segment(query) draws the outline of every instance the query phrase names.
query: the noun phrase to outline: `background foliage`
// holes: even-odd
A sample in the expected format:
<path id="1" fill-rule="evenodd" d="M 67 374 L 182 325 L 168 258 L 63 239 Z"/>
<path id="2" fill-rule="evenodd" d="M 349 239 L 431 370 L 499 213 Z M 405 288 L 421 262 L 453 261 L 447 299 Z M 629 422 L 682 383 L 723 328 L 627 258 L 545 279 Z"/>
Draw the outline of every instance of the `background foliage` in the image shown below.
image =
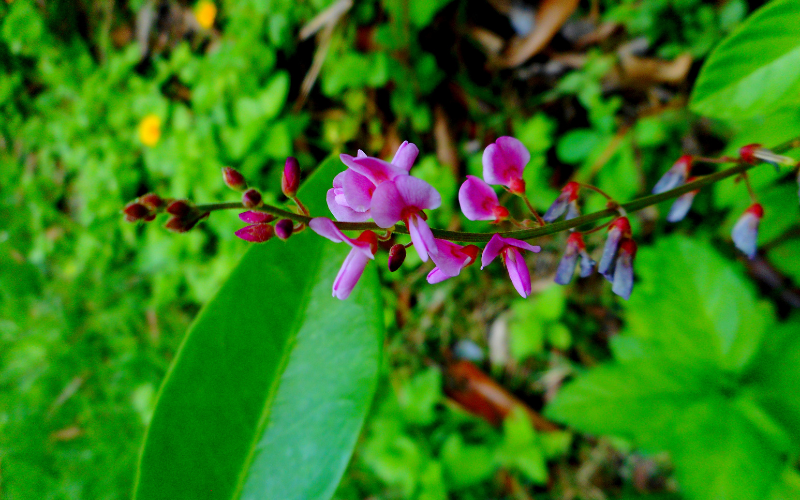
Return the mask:
<path id="1" fill-rule="evenodd" d="M 525 178 L 535 204 L 544 209 L 569 177 L 596 184 L 622 201 L 643 194 L 682 152 L 707 155 L 730 153 L 745 143 L 775 144 L 800 134 L 797 94 L 797 2 L 774 0 L 744 21 L 763 1 L 635 0 L 580 2 L 544 49 L 511 68 L 500 57 L 508 41 L 531 31 L 531 16 L 572 2 L 368 1 L 357 4 L 309 39 L 299 40 L 298 31 L 332 1 L 232 0 L 220 2 L 213 25 L 198 24 L 198 4 L 180 1 L 13 2 L 0 2 L 0 463 L 0 496 L 11 499 L 130 498 L 140 446 L 162 381 L 189 324 L 229 276 L 248 246 L 233 236 L 240 223 L 232 214 L 216 214 L 193 232 L 175 236 L 157 227 L 122 224 L 120 206 L 147 191 L 211 202 L 232 199 L 220 181 L 220 166 L 235 166 L 263 189 L 269 201 L 280 202 L 279 169 L 287 155 L 296 155 L 307 175 L 330 154 L 361 149 L 387 158 L 405 138 L 423 150 L 414 171 L 438 188 L 445 203 L 431 217 L 438 227 L 482 229 L 459 216 L 456 198 L 459 179 L 480 172 L 482 148 L 502 133 L 518 136 L 533 154 Z M 379 390 L 336 498 L 354 498 L 796 498 L 800 487 L 797 465 L 800 402 L 795 389 L 800 363 L 797 283 L 800 278 L 797 186 L 791 176 L 757 167 L 750 177 L 765 207 L 759 258 L 745 263 L 731 249 L 727 234 L 749 201 L 741 184 L 725 182 L 698 196 L 688 220 L 670 227 L 662 219 L 669 205 L 645 210 L 631 220 L 642 249 L 636 265 L 639 281 L 629 304 L 618 301 L 598 276 L 560 289 L 550 284 L 564 235 L 537 242 L 546 250 L 530 261 L 536 294 L 527 300 L 516 298 L 501 269 L 468 269 L 457 279 L 428 287 L 413 255 L 397 274 L 381 273 L 386 338 Z M 160 123 L 157 140 L 144 142 L 139 129 L 146 116 Z M 310 90 L 303 84 L 316 60 L 322 64 Z M 585 211 L 601 207 L 602 200 L 589 199 Z M 769 51 L 752 49 L 758 34 Z"/>

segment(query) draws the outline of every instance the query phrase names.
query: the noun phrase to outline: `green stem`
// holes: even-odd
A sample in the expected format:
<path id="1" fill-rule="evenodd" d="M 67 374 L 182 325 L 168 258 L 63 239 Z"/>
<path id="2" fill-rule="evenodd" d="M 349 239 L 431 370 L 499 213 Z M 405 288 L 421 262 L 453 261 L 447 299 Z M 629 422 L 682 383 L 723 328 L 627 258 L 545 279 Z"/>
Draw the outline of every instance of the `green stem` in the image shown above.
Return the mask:
<path id="1" fill-rule="evenodd" d="M 613 208 L 596 212 L 572 219 L 549 224 L 538 228 L 486 233 L 459 232 L 436 229 L 430 229 L 436 238 L 457 242 L 479 243 L 488 241 L 496 234 L 521 240 L 528 240 L 572 229 L 619 214 L 619 209 Z M 645 196 L 618 206 L 628 212 L 634 212 L 677 197 L 686 193 L 697 190 L 720 181 L 743 173 L 760 164 L 740 163 L 731 168 L 708 175 L 663 193 Z M 256 210 L 269 213 L 281 218 L 285 218 L 306 224 L 313 218 L 268 205 L 264 205 Z M 334 222 L 340 230 L 381 230 L 375 223 Z M 225 209 L 235 209 L 244 210 L 243 204 L 234 202 L 202 205 L 196 206 L 200 210 L 206 212 Z M 776 154 L 800 147 L 800 136 L 772 149 Z M 408 234 L 408 230 L 403 224 L 393 227 L 393 233 Z"/>

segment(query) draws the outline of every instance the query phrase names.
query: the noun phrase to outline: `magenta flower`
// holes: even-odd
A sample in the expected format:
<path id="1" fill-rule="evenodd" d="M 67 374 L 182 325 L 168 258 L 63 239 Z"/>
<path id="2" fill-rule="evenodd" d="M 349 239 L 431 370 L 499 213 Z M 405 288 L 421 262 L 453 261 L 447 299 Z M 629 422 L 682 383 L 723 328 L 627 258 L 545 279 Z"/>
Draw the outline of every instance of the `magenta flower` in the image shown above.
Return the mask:
<path id="1" fill-rule="evenodd" d="M 580 278 L 588 277 L 593 271 L 596 262 L 592 260 L 588 253 L 583 239 L 581 233 L 575 232 L 569 235 L 567 242 L 567 247 L 564 255 L 558 266 L 554 281 L 558 284 L 567 285 L 572 279 L 579 255 L 581 259 L 580 268 Z"/>
<path id="2" fill-rule="evenodd" d="M 482 220 L 490 220 L 498 222 L 507 217 L 509 213 L 507 209 L 499 205 L 498 198 L 493 189 L 485 182 L 479 178 L 471 175 L 467 175 L 467 179 L 462 185 L 459 190 L 458 197 L 462 212 L 468 219 L 473 221 Z"/>
<path id="3" fill-rule="evenodd" d="M 683 220 L 692 206 L 694 198 L 699 192 L 699 190 L 694 190 L 678 197 L 673 203 L 667 216 L 666 221 L 674 223 Z M 697 178 L 691 177 L 685 182 L 691 182 Z"/>
<path id="4" fill-rule="evenodd" d="M 400 146 L 391 162 L 393 166 L 403 169 L 407 172 L 409 172 L 413 165 L 419 153 L 418 147 L 412 143 L 404 141 Z"/>
<path id="5" fill-rule="evenodd" d="M 689 175 L 692 165 L 692 156 L 683 154 L 661 178 L 654 187 L 652 191 L 655 195 L 675 188 L 685 183 Z"/>
<path id="6" fill-rule="evenodd" d="M 236 231 L 234 234 L 238 237 L 246 241 L 254 243 L 262 243 L 267 241 L 274 236 L 274 229 L 269 223 L 274 220 L 274 216 L 268 213 L 253 211 L 247 211 L 239 214 L 239 218 L 244 222 L 248 223 L 249 225 Z"/>
<path id="7" fill-rule="evenodd" d="M 732 238 L 735 246 L 751 259 L 755 259 L 757 247 L 757 239 L 759 224 L 764 214 L 763 206 L 759 203 L 755 203 L 750 206 L 738 220 L 734 226 L 732 232 Z"/>
<path id="8" fill-rule="evenodd" d="M 438 250 L 437 254 L 431 257 L 436 265 L 427 277 L 427 281 L 431 284 L 438 283 L 450 278 L 458 275 L 463 268 L 472 264 L 477 258 L 479 248 L 474 245 L 462 246 L 446 240 L 435 239 Z"/>
<path id="9" fill-rule="evenodd" d="M 429 255 L 434 256 L 439 252 L 432 233 L 425 220 L 422 210 L 438 208 L 441 204 L 441 197 L 437 191 L 425 181 L 408 175 L 397 176 L 393 181 L 381 183 L 374 192 L 371 211 L 373 219 L 379 227 L 388 228 L 402 220 L 408 228 L 410 236 L 415 248 L 423 262 L 427 261 Z"/>
<path id="10" fill-rule="evenodd" d="M 487 244 L 482 254 L 481 264 L 481 270 L 492 262 L 499 255 L 500 255 L 507 269 L 513 285 L 520 295 L 525 299 L 531 292 L 531 285 L 530 274 L 520 249 L 535 252 L 539 252 L 542 247 L 530 245 L 526 242 L 515 239 L 502 237 L 496 233 Z"/>
<path id="11" fill-rule="evenodd" d="M 613 279 L 613 268 L 619 247 L 621 241 L 625 238 L 631 238 L 631 230 L 630 223 L 627 217 L 620 217 L 613 222 L 609 228 L 607 238 L 598 268 L 598 272 L 611 282 Z"/>
<path id="12" fill-rule="evenodd" d="M 632 291 L 634 280 L 633 262 L 637 251 L 637 245 L 631 238 L 626 238 L 620 243 L 618 254 L 611 270 L 612 278 L 612 291 L 626 300 L 628 300 Z"/>
<path id="13" fill-rule="evenodd" d="M 368 261 L 374 260 L 374 256 L 377 251 L 377 237 L 374 232 L 368 230 L 361 233 L 358 238 L 352 239 L 343 234 L 330 219 L 322 217 L 312 219 L 309 223 L 309 227 L 318 234 L 332 241 L 347 243 L 352 249 L 343 263 L 333 283 L 332 295 L 341 300 L 348 298 L 363 272 Z"/>
<path id="14" fill-rule="evenodd" d="M 542 218 L 547 222 L 553 222 L 566 212 L 565 220 L 569 220 L 580 216 L 580 214 L 577 203 L 580 186 L 577 182 L 568 182 L 564 187 L 558 197 L 548 209 Z"/>
<path id="15" fill-rule="evenodd" d="M 483 178 L 490 185 L 505 185 L 511 193 L 520 194 L 525 193 L 525 183 L 522 177 L 524 168 L 530 160 L 530 153 L 520 141 L 512 137 L 503 136 L 485 148 L 483 155 Z"/>

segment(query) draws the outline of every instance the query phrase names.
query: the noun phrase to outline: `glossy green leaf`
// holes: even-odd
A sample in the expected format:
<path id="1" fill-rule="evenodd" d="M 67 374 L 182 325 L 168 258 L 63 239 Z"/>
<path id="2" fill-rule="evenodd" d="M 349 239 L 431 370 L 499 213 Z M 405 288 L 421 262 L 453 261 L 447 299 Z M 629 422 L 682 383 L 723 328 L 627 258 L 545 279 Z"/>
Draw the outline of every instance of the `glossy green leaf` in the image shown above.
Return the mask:
<path id="1" fill-rule="evenodd" d="M 722 119 L 744 119 L 770 112 L 790 102 L 796 104 L 800 83 L 800 73 L 796 70 L 800 62 L 800 3 L 795 0 L 774 0 L 757 11 L 714 50 L 701 70 L 691 98 L 690 107 L 699 114 Z"/>
<path id="2" fill-rule="evenodd" d="M 347 302 L 331 298 L 331 284 L 348 250 L 306 230 L 285 242 L 276 240 L 250 249 L 212 301 L 205 307 L 186 337 L 162 387 L 141 458 L 135 496 L 136 500 L 178 499 L 327 499 L 332 495 L 347 464 L 376 387 L 382 339 L 382 320 L 376 268 L 370 265 Z M 301 194 L 313 213 L 327 213 L 323 196 L 340 164 L 330 160 L 304 185 Z"/>

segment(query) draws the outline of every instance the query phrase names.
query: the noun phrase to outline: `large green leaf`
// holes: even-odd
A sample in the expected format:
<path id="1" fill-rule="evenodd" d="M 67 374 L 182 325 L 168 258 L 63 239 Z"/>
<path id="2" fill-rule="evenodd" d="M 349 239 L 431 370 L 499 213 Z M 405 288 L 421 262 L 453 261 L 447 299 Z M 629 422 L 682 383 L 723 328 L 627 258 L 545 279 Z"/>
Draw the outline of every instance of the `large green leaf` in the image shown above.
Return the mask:
<path id="1" fill-rule="evenodd" d="M 348 250 L 345 245 L 336 245 L 306 230 L 285 242 L 276 240 L 250 249 L 213 300 L 203 310 L 184 341 L 164 383 L 142 453 L 135 496 L 139 500 L 170 499 L 327 499 L 332 495 L 348 461 L 375 390 L 382 339 L 382 319 L 376 269 L 370 265 L 349 299 L 343 302 L 331 297 L 331 283 Z M 330 161 L 300 191 L 313 213 L 327 213 L 323 197 L 340 162 Z"/>
<path id="2" fill-rule="evenodd" d="M 704 65 L 698 77 L 691 99 L 690 105 L 693 110 L 702 115 L 723 119 L 744 119 L 770 112 L 786 104 L 797 102 L 797 95 L 800 90 L 800 72 L 796 71 L 800 63 L 800 3 L 795 0 L 774 0 L 757 11 L 715 49 Z"/>

